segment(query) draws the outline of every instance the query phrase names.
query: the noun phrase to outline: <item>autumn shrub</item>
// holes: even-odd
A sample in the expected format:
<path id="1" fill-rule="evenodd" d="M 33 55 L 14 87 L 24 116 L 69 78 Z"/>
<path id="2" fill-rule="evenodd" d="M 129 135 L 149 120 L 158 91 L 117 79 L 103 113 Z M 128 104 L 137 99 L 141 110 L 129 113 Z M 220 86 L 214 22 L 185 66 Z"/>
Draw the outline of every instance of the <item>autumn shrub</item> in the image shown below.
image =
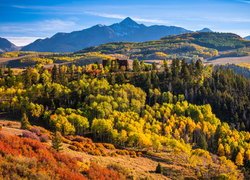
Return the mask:
<path id="1" fill-rule="evenodd" d="M 136 153 L 138 157 L 141 157 L 142 156 L 142 152 L 138 152 Z"/>
<path id="2" fill-rule="evenodd" d="M 49 140 L 49 136 L 47 134 L 43 134 L 39 137 L 41 142 L 48 142 Z"/>
<path id="3" fill-rule="evenodd" d="M 84 147 L 82 143 L 76 142 L 72 142 L 72 145 L 78 148 L 78 149 L 82 149 Z"/>
<path id="4" fill-rule="evenodd" d="M 41 134 L 41 132 L 39 128 L 38 127 L 34 127 L 34 126 L 30 128 L 30 131 L 34 133 L 38 136 L 42 135 Z"/>
<path id="5" fill-rule="evenodd" d="M 22 137 L 27 138 L 28 138 L 40 141 L 40 139 L 35 133 L 28 131 L 23 131 L 22 136 Z"/>
<path id="6" fill-rule="evenodd" d="M 121 180 L 126 178 L 117 172 L 113 170 L 111 170 L 107 168 L 102 167 L 97 164 L 92 162 L 88 171 L 87 170 L 87 175 L 89 179 L 94 180 L 100 179 L 101 180 Z"/>
<path id="7" fill-rule="evenodd" d="M 129 153 L 130 157 L 135 158 L 137 157 L 136 152 L 134 151 L 130 151 Z"/>
<path id="8" fill-rule="evenodd" d="M 109 154 L 108 155 L 112 157 L 117 157 L 117 153 L 115 152 L 109 152 Z"/>
<path id="9" fill-rule="evenodd" d="M 107 168 L 115 171 L 119 173 L 119 174 L 123 174 L 124 176 L 128 178 L 131 174 L 131 170 L 130 170 L 124 166 L 120 165 L 122 164 L 115 163 L 111 163 L 113 164 L 109 164 L 107 167 Z"/>
<path id="10" fill-rule="evenodd" d="M 221 174 L 214 178 L 214 179 L 223 180 L 227 180 L 231 178 L 226 174 L 222 173 L 224 174 Z"/>
<path id="11" fill-rule="evenodd" d="M 72 141 L 83 142 L 88 143 L 92 143 L 92 140 L 88 138 L 86 138 L 79 136 L 75 136 L 72 140 Z"/>
<path id="12" fill-rule="evenodd" d="M 99 150 L 102 156 L 107 156 L 109 154 L 106 153 L 104 149 L 100 149 L 99 147 L 98 151 Z"/>
<path id="13" fill-rule="evenodd" d="M 130 152 L 126 150 L 116 150 L 116 153 L 120 155 L 130 155 Z"/>
<path id="14" fill-rule="evenodd" d="M 110 150 L 114 150 L 115 148 L 116 147 L 112 144 L 106 143 L 102 143 L 105 148 Z"/>
<path id="15" fill-rule="evenodd" d="M 71 168 L 72 168 L 72 170 L 76 171 L 77 167 L 77 160 L 76 158 L 72 158 L 64 154 L 60 153 L 53 152 L 53 155 L 54 157 L 57 161 L 58 162 L 65 164 L 65 166 L 67 166 Z"/>
<path id="16" fill-rule="evenodd" d="M 76 159 L 60 153 L 58 153 L 50 148 L 46 145 L 36 140 L 29 138 L 21 138 L 17 136 L 12 136 L 0 133 L 0 179 L 68 179 L 77 180 L 86 179 L 79 171 L 79 167 Z"/>
<path id="17" fill-rule="evenodd" d="M 8 127 L 12 127 L 12 123 L 8 122 L 6 126 Z"/>
<path id="18" fill-rule="evenodd" d="M 101 143 L 95 143 L 95 146 L 100 149 L 105 149 L 104 145 Z"/>
<path id="19" fill-rule="evenodd" d="M 85 149 L 87 149 L 91 150 L 96 148 L 95 145 L 96 144 L 90 143 L 85 143 L 84 146 Z"/>
<path id="20" fill-rule="evenodd" d="M 70 140 L 64 137 L 62 137 L 62 142 L 67 144 L 71 144 L 74 143 Z"/>
<path id="21" fill-rule="evenodd" d="M 95 150 L 89 151 L 88 150 L 88 154 L 96 156 L 101 156 L 103 154 L 99 151 L 101 150 L 96 149 Z"/>
<path id="22" fill-rule="evenodd" d="M 80 136 L 76 136 L 70 135 L 64 137 L 71 141 L 81 142 L 88 143 L 93 143 L 93 141 L 91 139 Z"/>
<path id="23" fill-rule="evenodd" d="M 77 146 L 70 145 L 68 148 L 75 151 L 82 151 L 76 147 Z"/>

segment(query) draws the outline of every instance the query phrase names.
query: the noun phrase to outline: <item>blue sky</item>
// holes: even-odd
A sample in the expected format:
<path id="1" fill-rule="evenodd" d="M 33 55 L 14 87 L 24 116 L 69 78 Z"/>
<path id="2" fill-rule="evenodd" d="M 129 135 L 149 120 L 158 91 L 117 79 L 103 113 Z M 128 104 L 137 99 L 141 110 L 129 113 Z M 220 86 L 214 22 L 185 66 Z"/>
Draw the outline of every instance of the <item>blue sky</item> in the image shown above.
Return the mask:
<path id="1" fill-rule="evenodd" d="M 250 35 L 250 0 L 180 0 L 75 0 L 71 1 L 67 0 L 0 0 L 0 37 L 4 37 L 18 45 L 24 45 L 29 43 L 38 38 L 44 38 L 49 37 L 58 32 L 69 32 L 86 28 L 98 24 L 102 24 L 109 25 L 120 21 L 126 17 L 130 17 L 140 23 L 147 25 L 159 24 L 168 25 L 180 26 L 190 30 L 198 30 L 207 27 L 215 31 L 222 32 L 232 32 L 244 36 Z"/>

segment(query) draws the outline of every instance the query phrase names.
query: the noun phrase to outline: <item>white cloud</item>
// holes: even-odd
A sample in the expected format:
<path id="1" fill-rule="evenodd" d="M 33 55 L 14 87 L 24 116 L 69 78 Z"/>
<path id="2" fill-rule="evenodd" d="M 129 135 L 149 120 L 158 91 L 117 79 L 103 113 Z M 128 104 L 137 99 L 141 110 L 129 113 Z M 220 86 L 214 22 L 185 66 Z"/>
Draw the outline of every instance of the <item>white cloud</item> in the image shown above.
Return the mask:
<path id="1" fill-rule="evenodd" d="M 70 32 L 76 30 L 85 28 L 76 23 L 75 20 L 67 20 L 53 19 L 49 19 L 47 20 L 33 22 L 19 23 L 9 23 L 1 24 L 0 29 L 0 37 L 4 37 L 8 39 L 15 44 L 19 46 L 27 45 L 28 44 L 39 38 L 44 38 L 49 37 L 53 35 L 58 32 Z"/>
<path id="2" fill-rule="evenodd" d="M 33 36 L 31 37 L 37 36 L 42 37 L 40 36 L 46 37 L 50 36 L 58 32 L 70 32 L 78 29 L 83 28 L 74 21 L 72 20 L 48 19 L 50 20 L 38 21 L 38 22 L 18 23 L 9 23 L 1 24 L 0 28 L 1 36 L 5 35 L 6 36 Z"/>
<path id="3" fill-rule="evenodd" d="M 41 37 L 3 37 L 9 40 L 11 42 L 18 46 L 24 46 L 29 44 L 33 42 L 38 39 L 43 38 Z"/>

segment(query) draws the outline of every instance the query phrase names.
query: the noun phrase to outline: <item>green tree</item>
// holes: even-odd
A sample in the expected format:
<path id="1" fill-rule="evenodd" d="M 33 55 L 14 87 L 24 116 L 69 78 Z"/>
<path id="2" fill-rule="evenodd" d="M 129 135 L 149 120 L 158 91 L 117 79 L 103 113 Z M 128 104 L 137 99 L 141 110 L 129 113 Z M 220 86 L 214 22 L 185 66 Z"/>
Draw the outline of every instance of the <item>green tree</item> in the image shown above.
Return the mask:
<path id="1" fill-rule="evenodd" d="M 155 171 L 156 173 L 161 174 L 163 173 L 163 168 L 159 162 L 158 164 Z"/>
<path id="2" fill-rule="evenodd" d="M 52 147 L 58 152 L 62 150 L 62 137 L 60 133 L 61 132 L 57 132 L 57 130 L 54 134 L 53 138 L 52 139 Z"/>
<path id="3" fill-rule="evenodd" d="M 21 123 L 21 128 L 24 129 L 29 129 L 30 124 L 29 121 L 29 120 L 26 113 L 24 113 L 22 114 Z"/>
<path id="4" fill-rule="evenodd" d="M 138 72 L 142 69 L 140 69 L 140 64 L 138 59 L 135 59 L 133 62 L 133 70 L 134 72 Z"/>
<path id="5" fill-rule="evenodd" d="M 198 133 L 199 135 L 197 145 L 202 149 L 207 150 L 208 146 L 205 135 L 201 132 L 202 133 Z"/>

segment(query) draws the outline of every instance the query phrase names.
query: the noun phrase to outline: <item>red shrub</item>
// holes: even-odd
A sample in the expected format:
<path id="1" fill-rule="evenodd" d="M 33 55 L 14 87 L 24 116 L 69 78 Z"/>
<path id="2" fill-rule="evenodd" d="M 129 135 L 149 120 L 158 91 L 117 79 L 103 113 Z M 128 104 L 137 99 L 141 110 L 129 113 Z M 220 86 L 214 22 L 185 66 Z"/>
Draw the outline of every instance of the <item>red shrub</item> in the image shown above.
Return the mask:
<path id="1" fill-rule="evenodd" d="M 65 170 L 65 168 L 57 168 L 56 172 L 57 172 L 58 175 L 59 173 L 60 179 L 64 179 L 67 180 L 65 179 L 76 180 L 86 180 L 88 179 L 81 174 L 74 172 L 68 171 L 70 170 Z"/>
<path id="2" fill-rule="evenodd" d="M 31 168 L 34 168 L 34 172 L 43 171 L 48 178 L 46 179 L 70 179 L 75 180 L 86 179 L 79 171 L 79 167 L 77 163 L 77 159 L 58 153 L 48 147 L 44 144 L 38 141 L 28 138 L 21 138 L 17 136 L 11 136 L 0 133 L 0 156 L 5 157 L 6 155 L 13 156 L 14 160 L 20 157 L 28 159 L 23 164 L 25 167 L 16 173 L 21 174 L 24 178 L 31 173 L 25 172 Z M 27 166 L 30 168 L 26 168 L 26 164 L 27 164 L 30 159 L 35 162 L 31 166 Z M 7 162 L 11 165 L 15 166 L 14 162 Z"/>
<path id="3" fill-rule="evenodd" d="M 94 180 L 115 180 L 126 179 L 122 176 L 117 172 L 113 170 L 110 170 L 106 168 L 100 166 L 95 163 L 91 163 L 91 165 L 87 173 L 89 179 Z"/>

